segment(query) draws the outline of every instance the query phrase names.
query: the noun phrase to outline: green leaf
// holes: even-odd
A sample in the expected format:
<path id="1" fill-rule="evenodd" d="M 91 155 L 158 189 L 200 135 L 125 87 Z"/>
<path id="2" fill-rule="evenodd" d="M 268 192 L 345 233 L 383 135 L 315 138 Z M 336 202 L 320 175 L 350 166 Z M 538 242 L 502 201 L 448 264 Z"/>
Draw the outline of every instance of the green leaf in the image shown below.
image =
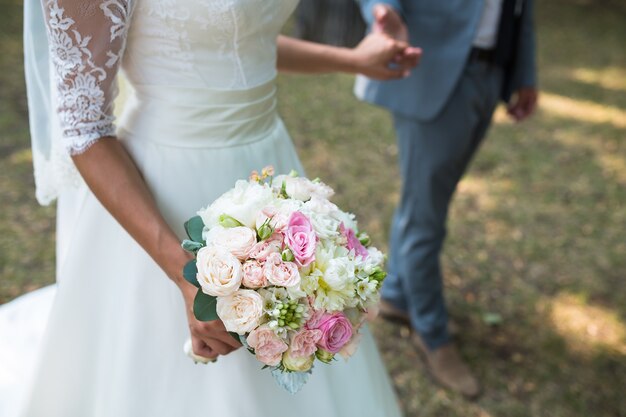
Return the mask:
<path id="1" fill-rule="evenodd" d="M 184 239 L 181 245 L 183 249 L 194 254 L 205 245 L 201 243 L 190 240 Z"/>
<path id="2" fill-rule="evenodd" d="M 183 277 L 190 283 L 199 288 L 201 286 L 200 285 L 197 280 L 197 274 L 198 270 L 197 269 L 196 260 L 194 259 L 195 260 L 191 260 L 184 266 L 183 271 Z"/>
<path id="3" fill-rule="evenodd" d="M 230 336 L 234 338 L 238 343 L 241 343 L 240 337 L 239 334 L 238 334 L 234 332 L 228 332 Z"/>
<path id="4" fill-rule="evenodd" d="M 187 234 L 190 239 L 196 242 L 202 243 L 204 242 L 202 234 L 204 228 L 204 224 L 200 216 L 194 216 L 187 221 L 184 225 Z"/>
<path id="5" fill-rule="evenodd" d="M 482 315 L 482 319 L 484 323 L 490 326 L 496 326 L 502 323 L 503 319 L 501 315 L 499 313 L 491 312 L 487 312 Z"/>
<path id="6" fill-rule="evenodd" d="M 201 321 L 211 321 L 216 320 L 219 318 L 216 311 L 216 306 L 217 298 L 204 293 L 202 290 L 198 290 L 194 302 L 193 310 L 196 318 Z"/>

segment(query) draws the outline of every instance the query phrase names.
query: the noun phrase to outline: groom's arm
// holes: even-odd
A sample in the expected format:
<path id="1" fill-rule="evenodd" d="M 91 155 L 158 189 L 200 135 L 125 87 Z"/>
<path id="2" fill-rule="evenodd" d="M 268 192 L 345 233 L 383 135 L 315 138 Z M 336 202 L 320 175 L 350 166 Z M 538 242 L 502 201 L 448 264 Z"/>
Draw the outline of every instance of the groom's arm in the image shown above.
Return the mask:
<path id="1" fill-rule="evenodd" d="M 522 13 L 521 20 L 520 37 L 516 54 L 515 67 L 513 71 L 511 82 L 511 89 L 514 93 L 507 106 L 507 111 L 514 120 L 519 121 L 526 119 L 533 114 L 537 106 L 538 98 L 536 68 L 536 53 L 535 38 L 533 0 L 527 0 Z"/>

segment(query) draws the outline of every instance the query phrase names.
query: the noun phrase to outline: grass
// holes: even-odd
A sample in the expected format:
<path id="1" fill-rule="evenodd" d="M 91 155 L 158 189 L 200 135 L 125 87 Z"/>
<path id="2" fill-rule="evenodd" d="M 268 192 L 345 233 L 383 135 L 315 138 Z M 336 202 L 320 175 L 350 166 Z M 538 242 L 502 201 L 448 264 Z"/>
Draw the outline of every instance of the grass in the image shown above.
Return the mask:
<path id="1" fill-rule="evenodd" d="M 459 341 L 464 355 L 485 385 L 484 396 L 472 403 L 433 384 L 408 339 L 408 329 L 380 322 L 372 326 L 408 416 L 475 416 L 626 417 L 623 393 L 626 383 L 626 295 L 623 284 L 626 271 L 626 53 L 624 48 L 626 8 L 617 1 L 555 1 L 537 3 L 540 78 L 543 97 L 541 109 L 532 121 L 519 125 L 511 124 L 500 110 L 487 140 L 459 189 L 452 208 L 448 237 L 443 258 L 451 317 L 460 326 Z M 388 114 L 383 111 L 355 101 L 351 94 L 352 77 L 335 75 L 318 77 L 284 76 L 280 78 L 280 108 L 309 174 L 321 176 L 337 190 L 337 203 L 356 212 L 378 245 L 385 247 L 391 214 L 398 197 L 397 151 Z M 0 18 L 0 251 L 0 303 L 54 280 L 54 208 L 39 208 L 34 201 L 21 62 L 20 20 L 21 4 L 16 0 L 0 0 L 4 11 Z"/>

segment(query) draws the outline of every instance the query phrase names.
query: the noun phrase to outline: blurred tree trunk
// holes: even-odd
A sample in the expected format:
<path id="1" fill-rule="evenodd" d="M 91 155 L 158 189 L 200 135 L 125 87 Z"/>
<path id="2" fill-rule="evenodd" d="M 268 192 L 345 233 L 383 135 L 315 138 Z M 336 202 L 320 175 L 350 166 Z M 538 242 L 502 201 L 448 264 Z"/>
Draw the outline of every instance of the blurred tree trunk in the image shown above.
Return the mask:
<path id="1" fill-rule="evenodd" d="M 295 36 L 306 40 L 340 46 L 353 47 L 364 37 L 366 25 L 361 15 L 359 7 L 355 0 L 301 0 L 296 13 L 296 23 Z"/>

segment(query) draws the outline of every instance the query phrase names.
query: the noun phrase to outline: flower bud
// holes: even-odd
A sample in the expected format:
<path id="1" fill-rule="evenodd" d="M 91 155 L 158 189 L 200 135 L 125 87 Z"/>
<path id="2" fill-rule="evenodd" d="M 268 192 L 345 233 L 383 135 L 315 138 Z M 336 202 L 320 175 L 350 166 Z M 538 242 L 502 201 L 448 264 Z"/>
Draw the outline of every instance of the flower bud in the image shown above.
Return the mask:
<path id="1" fill-rule="evenodd" d="M 261 241 L 265 240 L 272 236 L 273 232 L 274 234 L 274 229 L 270 226 L 268 222 L 266 222 L 261 225 L 257 231 L 258 236 Z"/>
<path id="2" fill-rule="evenodd" d="M 230 228 L 242 226 L 242 223 L 240 222 L 236 219 L 226 214 L 223 214 L 219 216 L 219 223 L 222 227 L 226 228 Z"/>
<path id="3" fill-rule="evenodd" d="M 293 252 L 288 248 L 286 248 L 282 253 L 282 260 L 288 262 L 292 262 L 295 258 Z"/>
<path id="4" fill-rule="evenodd" d="M 318 360 L 322 361 L 321 362 L 329 364 L 334 358 L 334 354 L 322 349 L 318 349 L 315 354 Z"/>

